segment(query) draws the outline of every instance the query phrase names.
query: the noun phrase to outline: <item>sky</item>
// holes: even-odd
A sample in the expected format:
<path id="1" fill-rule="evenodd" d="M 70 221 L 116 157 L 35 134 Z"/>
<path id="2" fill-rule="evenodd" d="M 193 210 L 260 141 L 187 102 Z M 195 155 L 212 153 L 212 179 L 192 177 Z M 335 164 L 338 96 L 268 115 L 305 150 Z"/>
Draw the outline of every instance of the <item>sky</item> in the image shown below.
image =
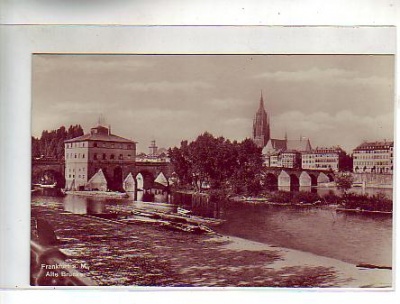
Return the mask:
<path id="1" fill-rule="evenodd" d="M 151 140 L 156 140 L 157 146 L 166 148 L 180 145 L 181 140 L 193 140 L 199 135 L 207 131 L 215 135 L 238 141 L 251 137 L 253 117 L 259 105 L 261 90 L 264 98 L 265 107 L 270 117 L 272 138 L 284 138 L 286 132 L 289 139 L 298 139 L 302 136 L 310 138 L 312 147 L 339 145 L 348 152 L 364 141 L 393 140 L 394 132 L 394 56 L 390 55 L 32 55 L 32 135 L 38 138 L 43 130 L 52 130 L 63 126 L 81 124 L 86 134 L 96 124 L 101 113 L 111 127 L 112 133 L 138 142 L 138 151 L 147 153 Z"/>

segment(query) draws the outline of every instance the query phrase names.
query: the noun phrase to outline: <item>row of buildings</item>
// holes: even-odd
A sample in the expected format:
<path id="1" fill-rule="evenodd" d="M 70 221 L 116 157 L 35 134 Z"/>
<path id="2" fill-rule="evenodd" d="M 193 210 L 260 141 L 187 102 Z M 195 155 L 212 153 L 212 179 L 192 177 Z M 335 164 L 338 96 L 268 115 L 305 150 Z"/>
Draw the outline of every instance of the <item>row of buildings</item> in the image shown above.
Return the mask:
<path id="1" fill-rule="evenodd" d="M 308 138 L 301 137 L 297 140 L 289 140 L 285 134 L 285 139 L 273 139 L 270 135 L 270 119 L 265 109 L 263 97 L 261 94 L 259 107 L 255 115 L 253 122 L 253 139 L 257 146 L 262 149 L 265 165 L 268 167 L 276 167 L 300 169 L 313 170 L 323 170 L 336 172 L 341 171 L 352 171 L 356 173 L 368 173 L 393 174 L 393 141 L 371 142 L 363 142 L 353 150 L 352 156 L 348 155 L 345 151 L 338 146 L 332 147 L 317 147 L 313 149 Z"/>
<path id="2" fill-rule="evenodd" d="M 262 148 L 266 167 L 276 167 L 337 172 L 343 170 L 361 173 L 393 174 L 393 141 L 371 142 L 364 142 L 354 149 L 352 157 L 339 147 L 318 147 L 313 149 L 309 138 L 301 137 L 295 140 L 289 140 L 286 135 L 284 139 L 277 139 L 271 138 L 269 117 L 264 107 L 264 101 L 261 93 L 259 108 L 255 115 L 253 123 L 253 139 L 257 146 Z M 104 121 L 99 120 L 98 126 L 90 129 L 90 133 L 65 141 L 65 176 L 67 188 L 82 189 L 87 188 L 93 178 L 99 175 L 101 180 L 110 180 L 109 188 L 119 189 L 129 172 L 133 172 L 136 162 L 169 162 L 167 149 L 159 149 L 153 140 L 150 146 L 148 154 L 136 154 L 136 142 L 113 134 L 110 127 L 105 125 Z"/>

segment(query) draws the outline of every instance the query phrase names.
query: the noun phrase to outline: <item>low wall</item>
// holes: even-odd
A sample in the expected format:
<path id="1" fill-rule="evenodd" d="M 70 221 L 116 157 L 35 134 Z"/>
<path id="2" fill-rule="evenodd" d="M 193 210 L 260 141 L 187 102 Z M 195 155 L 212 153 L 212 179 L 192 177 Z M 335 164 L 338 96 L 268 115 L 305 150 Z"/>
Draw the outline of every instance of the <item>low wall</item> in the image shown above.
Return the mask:
<path id="1" fill-rule="evenodd" d="M 388 174 L 368 173 L 353 173 L 354 181 L 354 182 L 358 183 L 365 182 L 367 186 L 389 186 L 393 187 L 393 176 L 392 174 Z"/>

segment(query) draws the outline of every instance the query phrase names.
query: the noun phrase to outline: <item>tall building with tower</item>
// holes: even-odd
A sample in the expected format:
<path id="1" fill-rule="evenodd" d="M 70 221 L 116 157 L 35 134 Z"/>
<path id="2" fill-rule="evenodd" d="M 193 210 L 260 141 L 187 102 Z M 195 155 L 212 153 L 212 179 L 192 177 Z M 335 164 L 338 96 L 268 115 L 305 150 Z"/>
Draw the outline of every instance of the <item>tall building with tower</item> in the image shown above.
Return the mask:
<path id="1" fill-rule="evenodd" d="M 268 142 L 270 138 L 270 125 L 269 118 L 264 106 L 264 102 L 262 92 L 261 93 L 259 107 L 255 115 L 253 122 L 253 139 L 257 146 L 261 148 L 263 148 Z"/>
<path id="2" fill-rule="evenodd" d="M 309 139 L 302 136 L 301 135 L 299 140 L 289 140 L 286 133 L 284 139 L 279 139 L 271 138 L 270 125 L 270 117 L 265 109 L 262 91 L 261 93 L 259 106 L 253 121 L 253 140 L 258 147 L 262 148 L 262 153 L 263 153 L 266 166 L 271 167 L 280 167 L 297 168 L 301 167 L 301 153 L 311 151 L 311 144 Z"/>

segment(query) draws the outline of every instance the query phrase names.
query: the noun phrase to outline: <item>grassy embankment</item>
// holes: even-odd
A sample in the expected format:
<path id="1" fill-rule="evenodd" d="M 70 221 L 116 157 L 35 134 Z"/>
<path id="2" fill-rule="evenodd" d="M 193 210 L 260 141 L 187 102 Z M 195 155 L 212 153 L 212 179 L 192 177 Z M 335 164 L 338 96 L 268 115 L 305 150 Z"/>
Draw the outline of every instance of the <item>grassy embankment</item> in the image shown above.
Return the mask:
<path id="1" fill-rule="evenodd" d="M 348 193 L 341 196 L 334 194 L 332 191 L 325 195 L 321 196 L 316 193 L 306 192 L 296 192 L 276 191 L 262 194 L 262 199 L 266 201 L 266 202 L 285 205 L 312 205 L 316 206 L 331 205 L 336 205 L 346 209 L 355 209 L 369 211 L 377 211 L 392 212 L 393 206 L 393 202 L 385 194 L 381 193 L 373 195 Z"/>

